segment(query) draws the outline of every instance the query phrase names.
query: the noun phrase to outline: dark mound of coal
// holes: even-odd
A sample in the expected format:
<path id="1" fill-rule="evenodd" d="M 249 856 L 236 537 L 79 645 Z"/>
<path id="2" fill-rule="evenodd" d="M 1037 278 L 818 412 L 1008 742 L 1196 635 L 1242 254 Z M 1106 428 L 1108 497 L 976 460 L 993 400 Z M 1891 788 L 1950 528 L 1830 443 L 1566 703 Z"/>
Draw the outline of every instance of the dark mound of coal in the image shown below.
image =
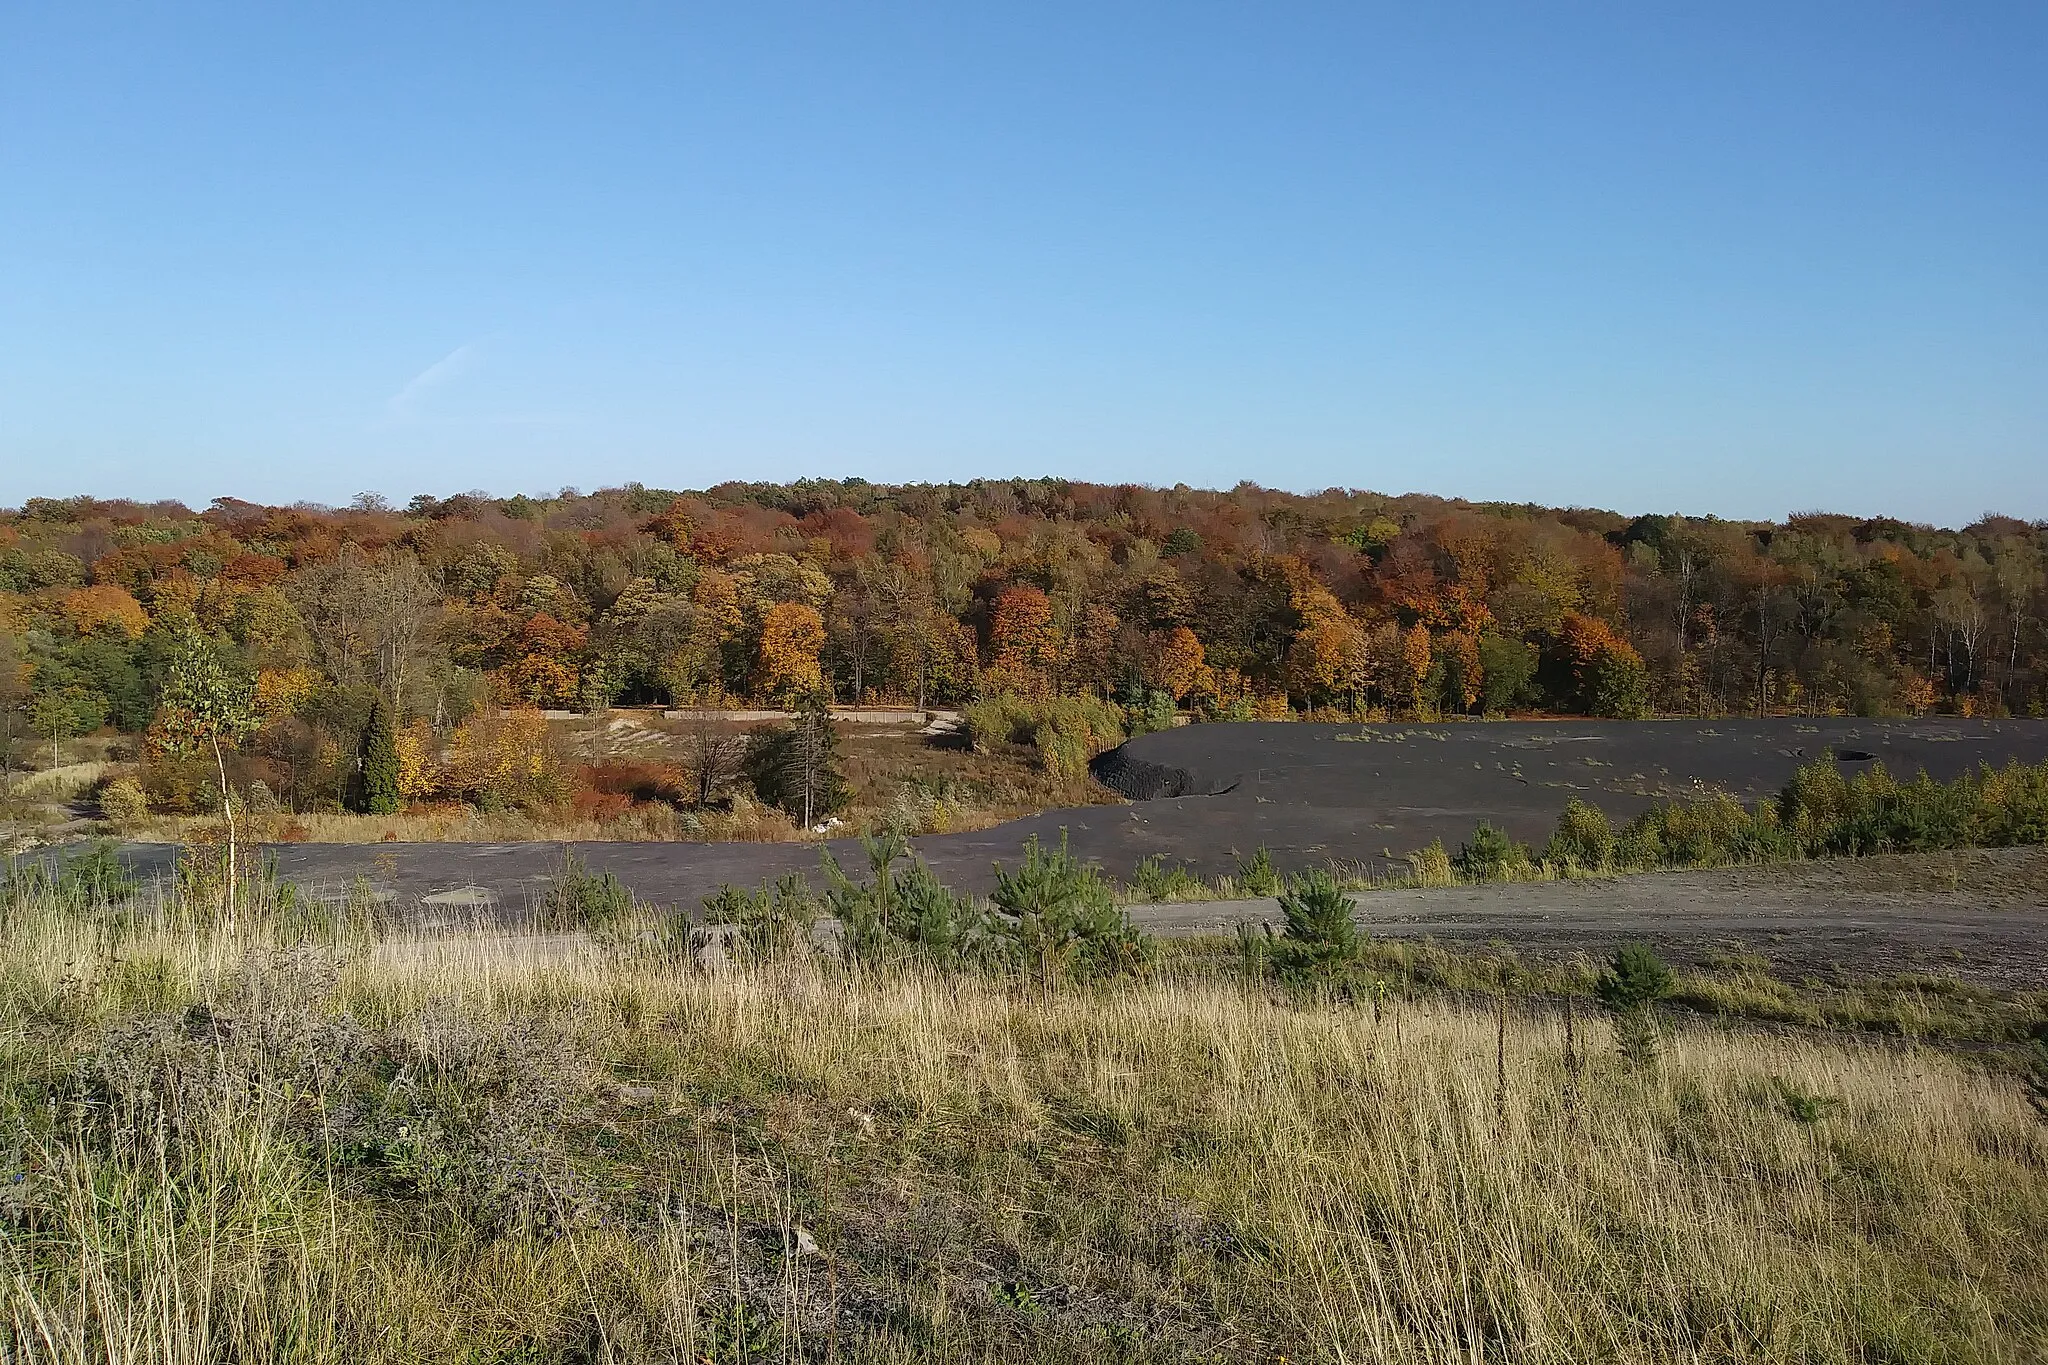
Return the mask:
<path id="1" fill-rule="evenodd" d="M 1187 769 L 1146 760 L 1128 752 L 1128 745 L 1120 745 L 1092 759 L 1089 772 L 1099 782 L 1129 799 L 1143 801 L 1198 795 L 1214 795 L 1230 789 L 1235 783 L 1220 784 L 1197 776 Z"/>

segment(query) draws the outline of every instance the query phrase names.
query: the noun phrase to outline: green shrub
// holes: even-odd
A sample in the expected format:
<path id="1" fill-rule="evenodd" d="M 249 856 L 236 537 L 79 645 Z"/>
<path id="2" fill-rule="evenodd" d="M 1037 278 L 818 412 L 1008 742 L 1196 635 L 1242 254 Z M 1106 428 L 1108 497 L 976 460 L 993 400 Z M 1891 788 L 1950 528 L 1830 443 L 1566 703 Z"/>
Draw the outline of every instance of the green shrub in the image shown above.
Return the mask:
<path id="1" fill-rule="evenodd" d="M 54 862 L 36 854 L 12 858 L 0 883 L 0 906 L 10 910 L 42 897 L 53 900 L 61 907 L 76 912 L 89 912 L 120 907 L 135 897 L 140 885 L 129 868 L 119 858 L 117 845 L 111 840 L 99 839 L 66 853 Z"/>
<path id="2" fill-rule="evenodd" d="M 996 744 L 1029 744 L 1037 750 L 1040 766 L 1051 775 L 1075 778 L 1085 772 L 1089 759 L 1123 740 L 1124 713 L 1119 706 L 1092 696 L 1025 699 L 1006 693 L 972 702 L 963 709 L 963 721 L 972 744 L 983 751 Z"/>
<path id="3" fill-rule="evenodd" d="M 1452 865 L 1459 877 L 1472 882 L 1508 878 L 1526 870 L 1531 865 L 1527 848 L 1483 820 L 1477 827 L 1471 840 L 1463 844 L 1452 860 Z"/>
<path id="4" fill-rule="evenodd" d="M 1497 715 L 1532 699 L 1532 688 L 1538 665 L 1540 652 L 1535 645 L 1492 631 L 1485 631 L 1479 636 L 1478 651 L 1481 674 L 1480 702 L 1483 713 Z"/>
<path id="5" fill-rule="evenodd" d="M 1986 766 L 1943 784 L 1922 773 L 1912 782 L 1900 783 L 1880 765 L 1846 778 L 1831 759 L 1802 766 L 1778 797 L 1775 812 L 1802 854 L 1821 856 L 2026 845 L 2048 843 L 2048 763 L 2026 766 L 2015 762 L 2000 771 Z"/>
<path id="6" fill-rule="evenodd" d="M 1208 705 L 1206 715 L 1211 722 L 1223 723 L 1256 721 L 1261 719 L 1261 711 L 1256 699 L 1247 695 L 1240 694 L 1228 698 L 1215 700 Z"/>
<path id="7" fill-rule="evenodd" d="M 1246 895 L 1256 897 L 1278 896 L 1284 884 L 1275 869 L 1269 849 L 1260 845 L 1250 857 L 1240 861 L 1236 879 L 1238 888 Z"/>
<path id="8" fill-rule="evenodd" d="M 631 916 L 636 903 L 631 893 L 609 871 L 594 875 L 583 860 L 572 850 L 565 848 L 562 861 L 543 894 L 540 907 L 542 921 L 552 927 L 600 931 L 614 927 Z"/>
<path id="9" fill-rule="evenodd" d="M 1432 840 L 1430 844 L 1408 856 L 1412 879 L 1421 886 L 1451 886 L 1456 880 L 1452 860 L 1440 840 Z"/>
<path id="10" fill-rule="evenodd" d="M 98 804 L 103 817 L 118 828 L 132 827 L 142 821 L 148 814 L 148 799 L 140 783 L 131 778 L 117 778 L 107 783 L 99 793 Z"/>
<path id="11" fill-rule="evenodd" d="M 1829 758 L 1802 765 L 1776 798 L 1747 809 L 1729 793 L 1717 792 L 1689 802 L 1660 801 L 1631 820 L 1615 835 L 1609 861 L 1621 868 L 1691 867 L 1792 858 L 2048 844 L 2048 764 L 1984 767 L 1945 783 L 1922 774 L 1902 784 L 1879 763 L 1851 777 Z M 1565 826 L 1589 820 L 1568 805 L 1550 854 L 1567 856 L 1580 834 L 1567 835 Z"/>
<path id="12" fill-rule="evenodd" d="M 1620 718 L 1637 719 L 1650 715 L 1650 681 L 1647 666 L 1631 652 L 1602 651 L 1589 666 L 1585 685 L 1589 710 L 1592 715 Z"/>
<path id="13" fill-rule="evenodd" d="M 1719 791 L 1694 802 L 1658 802 L 1625 825 L 1616 839 L 1611 861 L 1625 868 L 1691 867 L 1764 860 L 1791 855 L 1797 848 L 1777 819 L 1775 808 L 1767 803 L 1748 811 L 1730 794 Z"/>
<path id="14" fill-rule="evenodd" d="M 871 877 L 865 884 L 852 880 L 828 851 L 822 856 L 826 907 L 840 922 L 842 952 L 849 960 L 873 963 L 905 958 L 949 966 L 975 952 L 984 936 L 983 918 L 971 899 L 947 888 L 924 862 L 912 854 L 900 833 L 892 831 L 862 839 Z"/>
<path id="15" fill-rule="evenodd" d="M 1122 708 L 1129 734 L 1133 736 L 1172 729 L 1176 723 L 1178 711 L 1173 695 L 1162 688 L 1144 688 L 1139 690 L 1140 694 L 1124 704 Z"/>
<path id="16" fill-rule="evenodd" d="M 1203 894 L 1207 889 L 1201 879 L 1185 864 L 1167 867 L 1163 855 L 1155 854 L 1140 861 L 1135 867 L 1130 885 L 1132 890 L 1149 901 L 1160 902 L 1190 898 Z"/>
<path id="17" fill-rule="evenodd" d="M 1547 861 L 1587 871 L 1598 871 L 1607 867 L 1614 852 L 1615 836 L 1607 816 L 1601 809 L 1574 797 L 1566 804 L 1544 855 Z"/>
<path id="18" fill-rule="evenodd" d="M 1085 771 L 1090 754 L 1086 732 L 1049 719 L 1038 726 L 1033 735 L 1033 745 L 1037 751 L 1040 765 L 1048 774 L 1059 777 L 1078 777 Z"/>
<path id="19" fill-rule="evenodd" d="M 996 745 L 1014 743 L 1028 743 L 1036 722 L 1026 702 L 1010 694 L 1000 694 L 967 703 L 961 710 L 963 728 L 975 750 L 984 751 Z"/>
<path id="20" fill-rule="evenodd" d="M 756 958 L 766 960 L 809 946 L 819 913 L 819 905 L 802 873 L 791 873 L 751 891 L 728 883 L 701 900 L 704 924 L 738 926 L 744 945 Z"/>

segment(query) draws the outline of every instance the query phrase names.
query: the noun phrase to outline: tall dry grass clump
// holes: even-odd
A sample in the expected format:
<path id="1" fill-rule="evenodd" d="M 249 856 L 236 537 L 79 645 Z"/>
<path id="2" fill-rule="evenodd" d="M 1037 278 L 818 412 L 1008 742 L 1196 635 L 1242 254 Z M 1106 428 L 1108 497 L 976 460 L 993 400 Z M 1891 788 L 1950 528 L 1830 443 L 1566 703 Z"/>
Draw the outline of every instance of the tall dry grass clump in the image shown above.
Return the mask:
<path id="1" fill-rule="evenodd" d="M 0 1185 L 0 1354 L 17 1361 L 1269 1360 L 1392 1361 L 2023 1361 L 2048 1355 L 2048 1140 L 2021 1087 L 1929 1051 L 1825 1037 L 1680 1032 L 1649 1066 L 1627 1063 L 1581 1019 L 1570 1049 L 1562 1020 L 1437 1003 L 1351 1003 L 1158 972 L 1108 988 L 796 960 L 713 973 L 571 937 L 392 939 L 337 947 L 256 930 L 110 928 L 103 918 L 32 896 L 14 903 L 0 951 L 0 1092 L 9 1144 Z"/>

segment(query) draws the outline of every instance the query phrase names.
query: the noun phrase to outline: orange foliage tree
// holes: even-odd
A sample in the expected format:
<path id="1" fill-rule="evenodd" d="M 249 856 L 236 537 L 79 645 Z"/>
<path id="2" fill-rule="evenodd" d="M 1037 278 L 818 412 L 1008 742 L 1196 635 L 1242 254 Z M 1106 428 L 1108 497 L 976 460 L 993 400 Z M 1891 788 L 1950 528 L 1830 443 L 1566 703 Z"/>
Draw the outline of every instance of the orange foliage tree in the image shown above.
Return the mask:
<path id="1" fill-rule="evenodd" d="M 519 656 L 510 669 L 510 693 L 518 700 L 540 707 L 567 707 L 575 702 L 580 678 L 577 657 L 587 641 L 586 629 L 560 622 L 544 612 L 534 615 L 520 632 Z"/>
<path id="2" fill-rule="evenodd" d="M 139 638 L 148 627 L 150 618 L 138 601 L 124 588 L 109 584 L 101 584 L 75 590 L 66 594 L 59 603 L 62 612 L 80 634 L 90 634 L 101 628 L 111 628 L 130 639 Z"/>
<path id="3" fill-rule="evenodd" d="M 1432 663 L 1432 646 L 1430 633 L 1426 627 L 1419 623 L 1401 633 L 1401 688 L 1408 703 L 1420 707 L 1424 701 L 1423 690 Z"/>
<path id="4" fill-rule="evenodd" d="M 991 670 L 1002 685 L 1027 694 L 1039 694 L 1049 691 L 1063 655 L 1063 642 L 1048 595 L 1034 586 L 1017 585 L 1004 589 L 994 600 L 990 618 Z"/>
<path id="5" fill-rule="evenodd" d="M 1629 717 L 1648 712 L 1648 675 L 1640 654 L 1603 619 L 1575 612 L 1565 616 L 1559 631 L 1559 644 L 1571 668 L 1580 705 L 1588 714 Z"/>

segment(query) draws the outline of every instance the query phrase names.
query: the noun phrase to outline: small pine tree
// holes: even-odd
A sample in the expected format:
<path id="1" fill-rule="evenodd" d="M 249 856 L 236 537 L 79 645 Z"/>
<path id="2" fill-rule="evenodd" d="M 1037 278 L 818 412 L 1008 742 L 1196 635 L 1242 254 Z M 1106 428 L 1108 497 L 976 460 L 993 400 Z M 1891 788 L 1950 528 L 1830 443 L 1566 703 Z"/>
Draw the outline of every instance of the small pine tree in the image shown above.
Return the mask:
<path id="1" fill-rule="evenodd" d="M 1656 1003 L 1671 994 L 1676 986 L 1671 971 L 1653 950 L 1642 944 L 1627 944 L 1618 949 L 1595 985 L 1596 994 L 1612 1014 L 1617 1047 L 1628 1060 L 1646 1067 L 1656 1060 L 1659 1037 Z"/>
<path id="2" fill-rule="evenodd" d="M 1619 1011 L 1641 1008 L 1669 996 L 1674 988 L 1674 978 L 1669 968 L 1651 948 L 1641 944 L 1626 944 L 1617 950 L 1596 983 L 1596 994 L 1611 1009 Z"/>
<path id="3" fill-rule="evenodd" d="M 363 813 L 374 815 L 396 814 L 403 806 L 399 780 L 400 764 L 392 713 L 380 692 L 373 702 L 361 752 L 362 783 L 360 808 Z"/>
<path id="4" fill-rule="evenodd" d="M 1326 870 L 1311 869 L 1278 897 L 1285 924 L 1279 950 L 1280 967 L 1288 976 L 1331 977 L 1345 973 L 1358 956 L 1360 942 L 1352 899 Z"/>
<path id="5" fill-rule="evenodd" d="M 1135 968 L 1151 957 L 1151 943 L 1115 902 L 1111 889 L 1094 868 L 1084 865 L 1069 852 L 1063 830 L 1060 846 L 1048 853 L 1034 836 L 1026 842 L 1022 864 L 1013 871 L 1000 865 L 995 868 L 996 886 L 989 899 L 995 911 L 988 929 L 1009 946 L 1017 961 L 1048 982 L 1061 973 L 1100 977 Z"/>

